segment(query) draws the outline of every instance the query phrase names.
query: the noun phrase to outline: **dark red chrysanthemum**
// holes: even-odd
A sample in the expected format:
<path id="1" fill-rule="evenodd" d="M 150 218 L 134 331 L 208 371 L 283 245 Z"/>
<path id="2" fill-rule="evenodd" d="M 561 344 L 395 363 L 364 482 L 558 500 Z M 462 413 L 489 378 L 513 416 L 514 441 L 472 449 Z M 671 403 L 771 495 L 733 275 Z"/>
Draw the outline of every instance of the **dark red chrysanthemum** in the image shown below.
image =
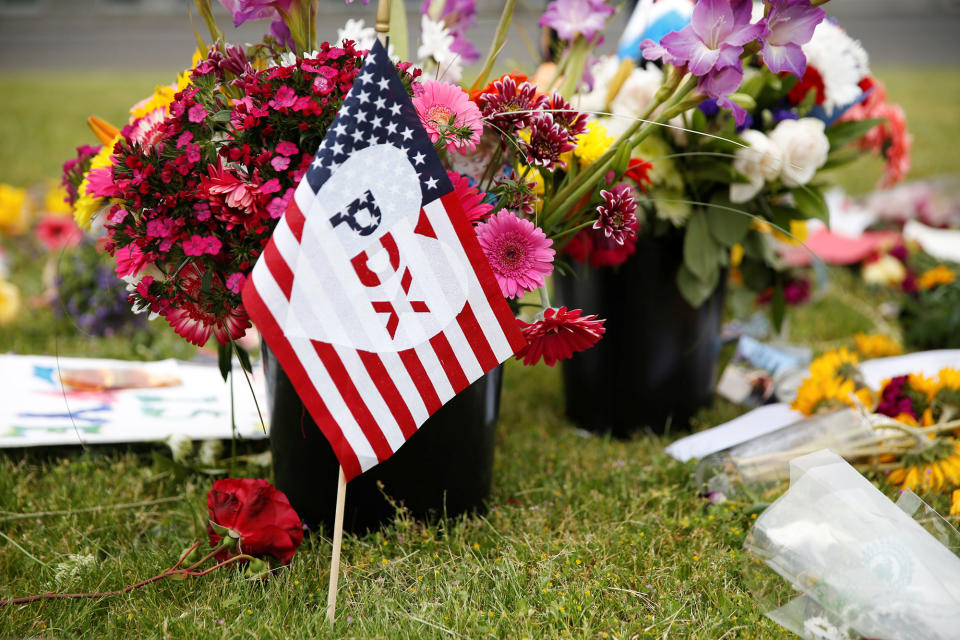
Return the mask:
<path id="1" fill-rule="evenodd" d="M 226 535 L 239 539 L 235 551 L 222 550 L 217 556 L 221 561 L 236 553 L 258 556 L 270 556 L 285 564 L 289 563 L 303 539 L 303 527 L 300 519 L 283 493 L 265 480 L 245 478 L 239 479 L 227 478 L 215 481 L 207 495 L 207 504 L 209 512 L 208 537 L 212 546 L 217 546 L 223 537 L 215 531 L 213 525 L 225 528 L 230 532 Z"/>
<path id="2" fill-rule="evenodd" d="M 605 237 L 610 239 L 620 246 L 628 240 L 636 238 L 639 221 L 636 215 L 637 201 L 632 189 L 628 185 L 620 184 L 613 187 L 609 190 L 602 190 L 601 195 L 604 201 L 597 209 L 598 218 L 593 226 L 593 229 L 602 231 Z"/>
<path id="3" fill-rule="evenodd" d="M 527 365 L 536 364 L 542 358 L 548 366 L 552 366 L 559 360 L 563 360 L 578 352 L 591 348 L 605 333 L 604 320 L 598 319 L 595 315 L 583 316 L 580 309 L 568 311 L 566 307 L 558 308 L 549 308 L 545 311 L 543 319 L 530 324 L 518 319 L 522 332 L 528 343 L 515 356 Z"/>
<path id="4" fill-rule="evenodd" d="M 537 110 L 543 107 L 547 97 L 538 94 L 535 85 L 529 82 L 523 82 L 518 85 L 511 76 L 507 76 L 493 83 L 495 92 L 481 94 L 478 101 L 486 124 L 503 135 L 510 135 L 530 124 Z"/>
<path id="5" fill-rule="evenodd" d="M 526 155 L 526 159 L 529 164 L 544 168 L 549 171 L 554 169 L 562 154 L 573 149 L 575 145 L 569 133 L 554 120 L 551 114 L 547 113 L 537 114 L 529 126 L 529 140 L 520 140 L 520 149 Z"/>
<path id="6" fill-rule="evenodd" d="M 587 127 L 587 114 L 579 112 L 572 107 L 558 92 L 554 92 L 545 102 L 543 108 L 552 115 L 554 121 L 567 131 L 569 135 L 573 138 L 585 132 Z"/>

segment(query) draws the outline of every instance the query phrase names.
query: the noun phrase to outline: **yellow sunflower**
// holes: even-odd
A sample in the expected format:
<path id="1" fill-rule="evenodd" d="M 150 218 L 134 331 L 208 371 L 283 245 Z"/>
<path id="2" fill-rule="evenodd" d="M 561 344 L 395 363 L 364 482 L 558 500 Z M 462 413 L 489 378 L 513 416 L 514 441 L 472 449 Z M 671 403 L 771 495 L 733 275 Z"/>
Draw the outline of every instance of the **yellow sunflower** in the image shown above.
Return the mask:
<path id="1" fill-rule="evenodd" d="M 855 381 L 837 376 L 824 377 L 818 376 L 811 376 L 803 381 L 798 389 L 796 398 L 791 404 L 791 408 L 799 411 L 808 416 L 846 406 L 853 408 L 857 407 L 854 397 L 865 406 L 872 408 L 874 403 L 873 393 L 866 387 L 857 388 Z"/>
<path id="2" fill-rule="evenodd" d="M 837 376 L 849 380 L 855 380 L 861 377 L 858 367 L 859 358 L 856 352 L 851 351 L 844 346 L 839 349 L 828 351 L 813 361 L 810 366 L 810 373 L 812 377 L 825 379 Z"/>
<path id="3" fill-rule="evenodd" d="M 949 512 L 950 516 L 960 516 L 960 489 L 955 489 L 952 494 L 952 505 Z"/>
<path id="4" fill-rule="evenodd" d="M 892 471 L 887 478 L 890 483 L 897 485 L 903 490 L 919 488 L 926 490 L 941 491 L 945 485 L 960 486 L 960 441 L 950 438 L 942 438 L 920 451 L 906 454 L 903 458 L 903 466 Z"/>
<path id="5" fill-rule="evenodd" d="M 882 334 L 875 334 L 869 335 L 858 332 L 855 336 L 856 349 L 859 354 L 866 359 L 898 355 L 902 354 L 903 350 L 902 346 L 895 340 Z"/>

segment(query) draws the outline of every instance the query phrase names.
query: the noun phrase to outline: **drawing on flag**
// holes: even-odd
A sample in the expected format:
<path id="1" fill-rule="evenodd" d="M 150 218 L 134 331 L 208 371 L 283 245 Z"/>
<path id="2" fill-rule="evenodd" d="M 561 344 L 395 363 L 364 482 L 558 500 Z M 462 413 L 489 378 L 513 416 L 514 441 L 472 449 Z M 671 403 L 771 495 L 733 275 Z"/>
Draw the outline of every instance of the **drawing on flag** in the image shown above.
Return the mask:
<path id="1" fill-rule="evenodd" d="M 289 206 L 255 266 L 243 292 L 243 303 L 314 419 L 332 445 L 348 480 L 386 459 L 401 446 L 432 413 L 482 375 L 513 355 L 525 342 L 403 84 L 382 45 L 375 43 Z"/>

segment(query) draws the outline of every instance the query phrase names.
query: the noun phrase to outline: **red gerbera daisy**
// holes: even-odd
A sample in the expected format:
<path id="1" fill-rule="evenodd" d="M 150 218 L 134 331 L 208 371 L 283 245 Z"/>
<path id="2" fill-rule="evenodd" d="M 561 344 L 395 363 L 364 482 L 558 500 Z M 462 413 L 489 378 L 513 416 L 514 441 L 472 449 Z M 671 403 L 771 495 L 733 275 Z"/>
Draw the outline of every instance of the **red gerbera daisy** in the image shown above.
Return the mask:
<path id="1" fill-rule="evenodd" d="M 582 316 L 582 309 L 568 311 L 566 307 L 558 308 L 549 308 L 545 310 L 543 319 L 530 324 L 518 319 L 527 344 L 515 356 L 527 365 L 536 364 L 542 358 L 548 366 L 553 366 L 557 361 L 568 358 L 575 353 L 590 348 L 601 338 L 605 331 L 603 319 L 597 319 L 596 315 Z"/>
<path id="2" fill-rule="evenodd" d="M 453 171 L 447 171 L 448 176 L 454 188 L 454 192 L 462 207 L 468 221 L 472 224 L 479 222 L 488 216 L 489 212 L 493 209 L 493 205 L 484 202 L 485 194 L 480 192 L 477 188 L 470 185 L 468 178 Z"/>

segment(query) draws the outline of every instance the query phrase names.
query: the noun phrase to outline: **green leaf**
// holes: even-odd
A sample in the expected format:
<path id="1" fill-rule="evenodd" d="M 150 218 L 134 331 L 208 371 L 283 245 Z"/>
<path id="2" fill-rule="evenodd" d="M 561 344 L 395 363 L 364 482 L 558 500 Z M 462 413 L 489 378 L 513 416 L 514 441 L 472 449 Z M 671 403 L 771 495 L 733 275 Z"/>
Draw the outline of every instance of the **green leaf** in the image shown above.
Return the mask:
<path id="1" fill-rule="evenodd" d="M 882 119 L 866 119 L 868 120 L 839 122 L 826 129 L 825 133 L 832 149 L 835 149 L 861 137 L 877 125 L 885 121 Z"/>
<path id="2" fill-rule="evenodd" d="M 745 257 L 739 266 L 744 285 L 752 291 L 759 293 L 768 289 L 773 283 L 773 270 L 766 264 L 763 261 Z"/>
<path id="3" fill-rule="evenodd" d="M 714 291 L 719 281 L 719 269 L 714 269 L 711 277 L 707 279 L 700 279 L 689 270 L 686 265 L 682 265 L 678 271 L 676 282 L 679 289 L 684 298 L 694 307 L 698 307 L 704 303 Z"/>
<path id="4" fill-rule="evenodd" d="M 722 249 L 710 234 L 705 213 L 702 209 L 696 209 L 688 221 L 683 250 L 684 254 L 684 263 L 692 274 L 703 280 L 707 281 L 716 277 Z"/>
<path id="5" fill-rule="evenodd" d="M 218 366 L 223 379 L 226 382 L 232 367 L 232 351 L 231 346 L 229 343 L 225 345 L 218 345 Z"/>
<path id="6" fill-rule="evenodd" d="M 226 109 L 215 112 L 210 118 L 214 121 L 219 122 L 229 122 L 231 118 L 231 110 Z"/>
<path id="7" fill-rule="evenodd" d="M 782 280 L 778 278 L 772 297 L 770 310 L 771 314 L 771 319 L 774 327 L 777 332 L 781 331 L 786 312 L 786 302 L 783 287 Z"/>
<path id="8" fill-rule="evenodd" d="M 707 123 L 705 114 L 699 109 L 695 109 L 691 112 L 692 114 L 690 120 L 690 128 L 695 131 L 702 132 L 706 131 Z"/>
<path id="9" fill-rule="evenodd" d="M 825 163 L 820 169 L 822 171 L 844 166 L 862 157 L 864 153 L 854 148 L 849 149 L 833 151 L 829 154 Z"/>
<path id="10" fill-rule="evenodd" d="M 746 256 L 770 265 L 774 264 L 776 259 L 770 241 L 770 236 L 755 230 L 751 230 L 747 235 L 742 244 Z"/>
<path id="11" fill-rule="evenodd" d="M 829 226 L 829 209 L 825 200 L 819 188 L 808 185 L 790 189 L 798 210 L 807 218 L 816 218 L 821 220 Z"/>
<path id="12" fill-rule="evenodd" d="M 752 217 L 746 213 L 738 213 L 722 207 L 738 208 L 727 199 L 722 197 L 715 197 L 711 203 L 719 206 L 708 206 L 706 215 L 709 229 L 713 237 L 723 245 L 729 247 L 741 242 L 748 233 Z"/>

